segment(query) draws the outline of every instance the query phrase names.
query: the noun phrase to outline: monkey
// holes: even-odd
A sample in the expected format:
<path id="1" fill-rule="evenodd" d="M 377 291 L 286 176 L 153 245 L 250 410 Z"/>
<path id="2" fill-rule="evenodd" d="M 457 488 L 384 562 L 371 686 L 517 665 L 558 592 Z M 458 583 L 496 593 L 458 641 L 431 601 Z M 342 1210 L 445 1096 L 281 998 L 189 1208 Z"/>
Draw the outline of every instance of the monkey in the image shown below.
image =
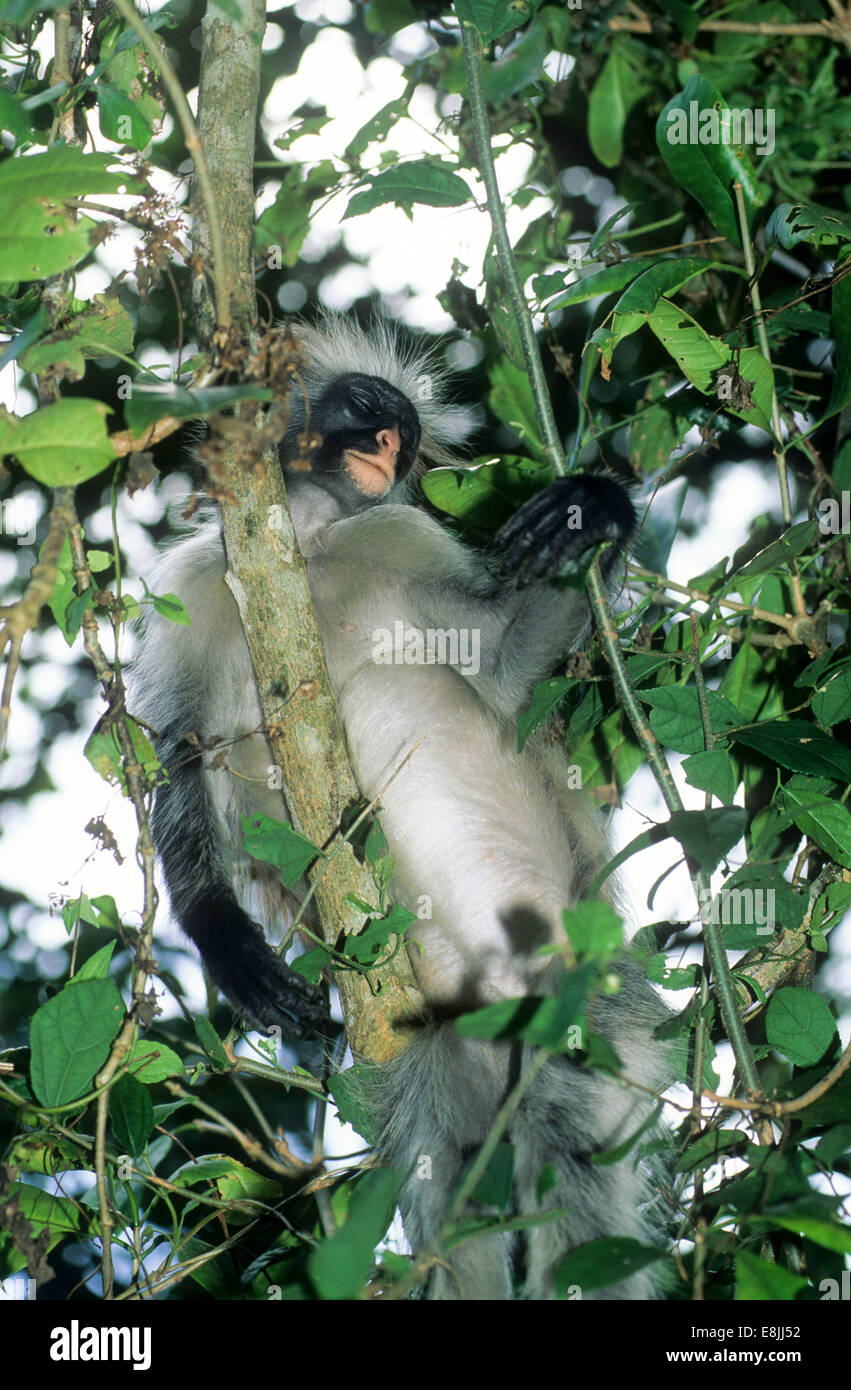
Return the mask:
<path id="1" fill-rule="evenodd" d="M 354 773 L 364 798 L 380 798 L 380 820 L 394 864 L 393 898 L 413 910 L 424 893 L 431 909 L 408 930 L 409 954 L 429 1015 L 399 1059 L 380 1068 L 372 1093 L 383 1161 L 404 1174 L 399 1201 L 407 1238 L 416 1253 L 437 1246 L 452 1196 L 532 1051 L 515 1039 L 487 1041 L 458 1034 L 457 1017 L 500 1000 L 554 993 L 563 964 L 541 948 L 564 941 L 561 911 L 583 899 L 608 850 L 587 794 L 569 785 L 567 756 L 539 731 L 517 752 L 516 720 L 536 686 L 588 640 L 592 618 L 585 594 L 553 582 L 605 541 L 608 577 L 636 525 L 629 493 L 610 475 L 584 473 L 555 480 L 523 505 L 497 536 L 496 556 L 473 549 L 415 503 L 417 468 L 454 458 L 443 383 L 431 362 L 405 347 L 388 323 L 364 330 L 342 315 L 296 330 L 308 363 L 279 456 Z M 227 559 L 215 518 L 166 553 L 151 587 L 179 594 L 192 621 L 188 628 L 149 616 L 136 659 L 132 710 L 157 731 L 156 749 L 170 780 L 156 791 L 152 827 L 175 918 L 197 947 L 211 979 L 249 1024 L 299 1038 L 321 1031 L 326 1016 L 323 995 L 273 952 L 251 912 L 240 838 L 242 814 L 287 817 L 285 799 L 265 786 L 270 754 L 237 607 L 224 581 Z M 632 1156 L 595 1165 L 591 1158 L 622 1143 L 647 1121 L 668 1078 L 666 1046 L 652 1035 L 669 1014 L 637 962 L 626 954 L 617 967 L 620 989 L 595 1001 L 595 1026 L 613 1044 L 633 1088 L 561 1054 L 550 1057 L 523 1093 L 508 1131 L 515 1150 L 515 1210 L 522 1215 L 564 1207 L 567 1215 L 516 1235 L 506 1232 L 463 1241 L 432 1269 L 424 1296 L 440 1299 L 553 1299 L 559 1262 L 575 1247 L 609 1234 L 648 1239 L 647 1180 Z M 411 661 L 377 657 L 376 634 L 477 633 L 479 658 Z M 599 1292 L 602 1299 L 656 1296 L 644 1270 Z M 190 731 L 201 741 L 232 738 L 225 768 L 185 740 Z M 539 1200 L 539 1179 L 549 1164 L 551 1187 Z"/>

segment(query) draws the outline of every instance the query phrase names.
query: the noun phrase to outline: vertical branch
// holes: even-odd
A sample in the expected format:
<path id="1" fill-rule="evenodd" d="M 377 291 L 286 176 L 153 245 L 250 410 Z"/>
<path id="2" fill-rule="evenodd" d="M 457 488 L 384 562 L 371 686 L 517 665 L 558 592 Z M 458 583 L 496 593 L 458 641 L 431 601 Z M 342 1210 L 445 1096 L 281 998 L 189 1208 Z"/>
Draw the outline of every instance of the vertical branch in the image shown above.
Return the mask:
<path id="1" fill-rule="evenodd" d="M 462 20 L 461 31 L 478 165 L 486 188 L 488 206 L 502 274 L 521 342 L 525 365 L 533 395 L 537 419 L 548 460 L 556 477 L 566 472 L 563 449 L 553 414 L 539 349 L 529 309 L 524 296 L 515 259 L 508 236 L 504 208 L 500 195 L 493 158 L 490 129 L 483 90 L 478 32 L 473 24 Z"/>
<path id="2" fill-rule="evenodd" d="M 282 473 L 274 454 L 266 455 L 260 467 L 246 468 L 237 450 L 228 450 L 221 461 L 224 500 L 220 510 L 229 565 L 227 579 L 239 609 L 254 670 L 266 730 L 294 826 L 315 844 L 330 848 L 337 837 L 342 816 L 361 796 L 348 762 L 345 738 L 329 679 L 304 565 L 291 523 Z M 222 250 L 234 322 L 246 334 L 256 333 L 257 321 L 252 256 L 254 142 L 260 86 L 261 41 L 265 22 L 264 0 L 245 0 L 239 21 L 233 21 L 211 3 L 204 19 L 198 121 L 216 206 L 222 210 Z M 383 1061 L 401 1051 L 408 1039 L 408 1029 L 424 1009 L 406 952 L 401 951 L 377 973 L 380 995 L 362 974 L 344 971 L 337 976 L 351 1048 L 360 1060 Z M 370 872 L 359 865 L 349 843 L 342 843 L 316 878 L 315 898 L 326 942 L 336 944 L 341 934 L 363 928 L 363 915 L 351 900 L 375 902 L 378 895 Z M 210 347 L 215 324 L 204 282 L 197 282 L 195 306 L 200 342 Z M 193 226 L 193 242 L 203 256 L 212 242 L 206 198 Z M 284 525 L 270 527 L 269 516 L 281 516 Z M 281 690 L 292 696 L 282 703 Z"/>
<path id="3" fill-rule="evenodd" d="M 609 663 L 620 704 L 628 716 L 636 736 L 670 813 L 681 812 L 684 807 L 663 753 L 644 715 L 622 659 L 609 609 L 605 585 L 597 556 L 588 572 L 587 589 L 604 652 Z M 704 937 L 710 960 L 724 1026 L 733 1049 L 740 1075 L 749 1095 L 759 1093 L 759 1080 L 753 1057 L 736 1003 L 733 983 L 719 927 L 708 914 L 701 913 Z M 698 904 L 709 902 L 710 884 L 706 872 L 688 865 Z"/>
<path id="4" fill-rule="evenodd" d="M 762 354 L 771 367 L 772 362 L 765 325 L 758 279 L 741 183 L 735 181 L 733 186 L 749 288 L 749 292 L 754 311 L 756 334 Z M 784 525 L 791 525 L 792 511 L 785 450 L 776 387 L 773 381 L 772 386 L 771 417 L 774 453 Z M 805 616 L 807 611 L 802 592 L 797 560 L 793 559 L 789 562 L 790 580 L 796 612 L 799 616 Z"/>

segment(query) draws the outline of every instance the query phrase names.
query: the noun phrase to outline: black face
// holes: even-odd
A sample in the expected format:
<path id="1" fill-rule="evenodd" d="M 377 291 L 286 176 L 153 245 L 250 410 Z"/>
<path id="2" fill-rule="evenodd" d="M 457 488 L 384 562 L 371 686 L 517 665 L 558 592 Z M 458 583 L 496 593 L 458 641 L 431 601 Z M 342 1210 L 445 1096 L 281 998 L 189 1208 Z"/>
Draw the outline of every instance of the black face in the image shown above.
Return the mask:
<path id="1" fill-rule="evenodd" d="M 415 461 L 422 431 L 415 409 L 403 394 L 381 378 L 359 373 L 348 373 L 335 379 L 312 406 L 310 418 L 310 433 L 322 439 L 308 457 L 314 471 L 328 476 L 340 472 L 346 473 L 363 495 L 379 497 L 409 472 Z"/>

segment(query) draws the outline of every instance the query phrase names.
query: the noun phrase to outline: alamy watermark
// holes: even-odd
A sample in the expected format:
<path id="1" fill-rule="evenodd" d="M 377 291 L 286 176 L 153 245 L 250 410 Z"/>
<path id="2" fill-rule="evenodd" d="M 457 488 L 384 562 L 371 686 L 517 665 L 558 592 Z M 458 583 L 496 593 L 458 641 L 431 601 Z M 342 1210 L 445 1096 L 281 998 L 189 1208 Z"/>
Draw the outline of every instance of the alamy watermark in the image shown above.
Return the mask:
<path id="1" fill-rule="evenodd" d="M 775 143 L 775 112 L 773 108 L 752 108 L 701 107 L 697 100 L 690 100 L 687 111 L 683 108 L 676 108 L 668 112 L 666 138 L 670 145 L 753 145 L 759 155 L 772 155 Z"/>
<path id="2" fill-rule="evenodd" d="M 25 495 L 3 499 L 0 503 L 0 532 L 5 535 L 14 536 L 18 545 L 32 545 L 35 540 L 39 508 L 36 497 Z"/>
<path id="3" fill-rule="evenodd" d="M 459 669 L 466 675 L 477 675 L 480 669 L 480 631 L 474 628 L 422 629 L 407 626 L 402 620 L 396 620 L 392 629 L 380 628 L 374 630 L 372 636 L 373 643 L 372 660 L 377 665 L 448 665 Z"/>
<path id="4" fill-rule="evenodd" d="M 841 491 L 838 496 L 825 498 L 820 501 L 817 508 L 819 515 L 819 528 L 822 534 L 827 535 L 851 534 L 851 492 L 847 489 Z"/>
<path id="5" fill-rule="evenodd" d="M 722 926 L 736 925 L 755 926 L 757 935 L 773 935 L 776 929 L 775 904 L 775 890 L 749 887 L 721 888 L 715 895 L 711 890 L 701 890 L 698 896 L 700 921 Z"/>

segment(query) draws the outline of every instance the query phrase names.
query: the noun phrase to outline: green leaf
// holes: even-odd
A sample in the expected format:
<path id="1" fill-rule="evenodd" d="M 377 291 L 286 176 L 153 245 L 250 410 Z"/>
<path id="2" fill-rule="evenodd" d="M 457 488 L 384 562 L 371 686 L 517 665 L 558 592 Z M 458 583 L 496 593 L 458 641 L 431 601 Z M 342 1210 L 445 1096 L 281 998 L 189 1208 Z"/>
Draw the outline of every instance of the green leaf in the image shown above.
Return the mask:
<path id="1" fill-rule="evenodd" d="M 59 330 L 41 338 L 23 351 L 20 358 L 22 368 L 36 374 L 51 371 L 75 380 L 83 376 L 87 359 L 110 355 L 131 353 L 133 345 L 133 328 L 130 316 L 115 296 L 101 295 L 95 297 L 90 310 L 74 316 Z"/>
<path id="2" fill-rule="evenodd" d="M 449 166 L 437 157 L 407 162 L 371 176 L 369 189 L 355 193 L 348 203 L 343 220 L 364 214 L 379 206 L 391 203 L 407 208 L 416 203 L 439 207 L 459 207 L 472 200 L 468 186 Z"/>
<path id="3" fill-rule="evenodd" d="M 473 24 L 485 46 L 526 22 L 544 1 L 542 0 L 503 0 L 457 0 L 454 7 L 460 22 Z"/>
<path id="4" fill-rule="evenodd" d="M 623 922 L 609 902 L 601 900 L 592 900 L 579 903 L 572 909 L 562 911 L 563 926 L 578 959 L 607 965 L 623 946 Z"/>
<path id="5" fill-rule="evenodd" d="M 593 154 L 606 167 L 613 168 L 621 164 L 623 152 L 623 132 L 628 113 L 647 90 L 646 85 L 633 69 L 626 56 L 632 46 L 626 36 L 614 36 L 608 58 L 590 93 L 588 105 L 588 137 Z"/>
<path id="6" fill-rule="evenodd" d="M 830 417 L 846 407 L 851 401 L 851 261 L 847 254 L 834 267 L 835 278 L 831 294 L 831 335 L 833 339 L 833 374 L 831 394 L 825 418 Z"/>
<path id="7" fill-rule="evenodd" d="M 109 1118 L 115 1140 L 120 1151 L 136 1158 L 144 1152 L 154 1124 L 152 1102 L 148 1090 L 132 1076 L 126 1074 L 119 1077 L 109 1092 Z"/>
<path id="8" fill-rule="evenodd" d="M 371 143 L 385 140 L 392 126 L 407 115 L 410 92 L 406 89 L 405 93 L 389 102 L 384 106 L 359 129 L 347 146 L 343 156 L 348 160 L 359 160 Z M 327 116 L 320 119 L 319 130 L 327 123 Z M 303 122 L 297 129 L 299 134 L 304 133 Z M 280 142 L 276 140 L 276 146 L 280 148 Z"/>
<path id="9" fill-rule="evenodd" d="M 233 1063 L 224 1048 L 218 1034 L 209 1019 L 201 1015 L 194 1018 L 194 1023 L 196 1035 L 204 1051 L 217 1071 L 228 1071 L 232 1069 Z"/>
<path id="10" fill-rule="evenodd" d="M 364 1065 L 355 1065 L 329 1078 L 328 1089 L 336 1104 L 341 1122 L 350 1124 L 368 1143 L 375 1144 L 378 1139 L 375 1115 L 376 1089 L 381 1087 L 374 1068 Z"/>
<path id="11" fill-rule="evenodd" d="M 775 991 L 770 1000 L 766 1014 L 766 1034 L 769 1044 L 798 1066 L 811 1066 L 820 1061 L 836 1037 L 836 1023 L 826 1002 L 821 996 L 802 989 L 784 987 Z"/>
<path id="12" fill-rule="evenodd" d="M 747 1144 L 747 1136 L 740 1131 L 732 1130 L 712 1130 L 695 1138 L 674 1165 L 675 1172 L 688 1172 L 694 1169 L 711 1167 L 723 1157 L 737 1155 Z"/>
<path id="13" fill-rule="evenodd" d="M 736 1279 L 736 1301 L 793 1301 L 799 1291 L 810 1287 L 808 1280 L 777 1264 L 772 1263 L 746 1251 L 739 1251 L 735 1256 Z"/>
<path id="14" fill-rule="evenodd" d="M 8 131 L 15 139 L 18 144 L 31 139 L 30 126 L 26 111 L 22 108 L 21 101 L 3 87 L 0 91 L 0 130 Z"/>
<path id="15" fill-rule="evenodd" d="M 77 215 L 56 202 L 24 200 L 14 209 L 0 198 L 0 265 L 5 280 L 36 281 L 65 271 L 87 256 L 92 248 L 96 225 L 90 218 Z"/>
<path id="16" fill-rule="evenodd" d="M 814 521 L 804 521 L 791 526 L 775 541 L 760 551 L 745 565 L 735 572 L 738 578 L 750 578 L 787 565 L 789 560 L 803 553 L 810 548 L 816 536 L 818 523 Z"/>
<path id="17" fill-rule="evenodd" d="M 718 798 L 726 806 L 732 805 L 738 783 L 738 778 L 735 766 L 728 752 L 720 747 L 709 750 L 696 752 L 685 759 L 682 765 L 688 784 L 696 788 L 710 793 Z"/>
<path id="18" fill-rule="evenodd" d="M 518 752 L 522 752 L 527 740 L 537 727 L 545 723 L 551 713 L 561 703 L 566 693 L 578 683 L 574 678 L 562 677 L 553 677 L 535 686 L 530 704 L 517 718 Z"/>
<path id="19" fill-rule="evenodd" d="M 533 1045 L 545 1047 L 553 1051 L 563 1051 L 569 1028 L 578 1026 L 595 973 L 591 966 L 583 966 L 562 972 L 556 997 L 541 998 L 533 996 L 501 1000 L 460 1017 L 454 1023 L 459 1036 L 492 1039 L 518 1037 Z"/>
<path id="20" fill-rule="evenodd" d="M 439 510 L 462 521 L 466 525 L 491 531 L 502 525 L 521 504 L 553 478 L 550 467 L 540 460 L 533 460 L 514 455 L 506 455 L 498 459 L 457 467 L 436 467 L 428 470 L 422 479 L 421 486 L 430 503 Z"/>
<path id="21" fill-rule="evenodd" d="M 652 314 L 663 297 L 669 297 L 678 289 L 692 280 L 712 269 L 730 270 L 725 266 L 696 257 L 681 257 L 662 261 L 645 270 L 633 280 L 614 306 L 611 330 L 613 346 L 640 327 L 642 323 Z"/>
<path id="22" fill-rule="evenodd" d="M 732 190 L 733 182 L 741 182 L 748 224 L 752 232 L 766 196 L 766 189 L 759 183 L 745 146 L 724 142 L 720 116 L 730 110 L 718 90 L 703 75 L 695 74 L 661 112 L 656 123 L 656 140 L 659 151 L 674 180 L 696 199 L 717 229 L 735 245 L 739 245 L 739 226 Z"/>
<path id="23" fill-rule="evenodd" d="M 273 204 L 264 210 L 257 222 L 255 232 L 258 247 L 263 251 L 279 247 L 282 265 L 291 266 L 296 264 L 305 238 L 310 229 L 310 214 L 314 204 L 339 183 L 339 176 L 332 162 L 324 160 L 306 171 L 301 165 L 293 165 L 285 171 Z"/>
<path id="24" fill-rule="evenodd" d="M 851 753 L 846 746 L 827 734 L 812 723 L 801 719 L 771 721 L 753 728 L 735 731 L 731 736 L 735 741 L 755 750 L 775 763 L 792 771 L 851 782 Z"/>
<path id="25" fill-rule="evenodd" d="M 330 952 L 322 947 L 316 947 L 301 954 L 290 962 L 291 967 L 311 983 L 318 984 L 324 971 L 334 966 L 336 962 Z"/>
<path id="26" fill-rule="evenodd" d="M 72 486 L 102 472 L 114 458 L 104 422 L 109 409 L 103 402 L 79 398 L 65 399 L 43 407 L 22 418 L 0 413 L 0 455 L 13 455 L 33 478 L 48 486 Z"/>
<path id="27" fill-rule="evenodd" d="M 490 371 L 490 390 L 487 398 L 491 409 L 501 422 L 513 430 L 534 455 L 543 458 L 545 453 L 530 385 L 526 372 L 504 359 L 496 361 Z"/>
<path id="28" fill-rule="evenodd" d="M 44 153 L 32 154 L 5 160 L 0 167 L 0 203 L 5 217 L 9 207 L 19 206 L 23 201 L 38 199 L 56 203 L 64 199 L 92 194 L 113 194 L 125 189 L 132 192 L 142 191 L 142 181 L 125 172 L 109 172 L 109 167 L 118 161 L 111 155 L 84 152 L 81 147 L 56 145 Z M 9 278 L 3 263 L 4 278 Z"/>
<path id="29" fill-rule="evenodd" d="M 244 400 L 268 401 L 274 397 L 270 389 L 252 385 L 213 387 L 190 391 L 171 383 L 153 383 L 146 381 L 134 381 L 125 404 L 125 417 L 129 428 L 136 437 L 142 436 L 150 425 L 166 415 L 181 419 L 203 418 Z"/>
<path id="30" fill-rule="evenodd" d="M 846 220 L 804 203 L 784 203 L 775 208 L 767 222 L 764 231 L 766 245 L 788 251 L 800 242 L 807 242 L 815 248 L 834 245 L 843 240 L 851 240 L 851 226 Z"/>
<path id="31" fill-rule="evenodd" d="M 134 102 L 123 92 L 101 80 L 95 87 L 98 102 L 100 131 L 104 138 L 143 151 L 153 137 L 152 127 Z"/>
<path id="32" fill-rule="evenodd" d="M 818 845 L 836 862 L 851 870 L 851 813 L 845 805 L 826 797 L 818 782 L 809 787 L 807 778 L 793 778 L 783 789 L 783 800 L 792 812 L 795 824 Z"/>
<path id="33" fill-rule="evenodd" d="M 233 1161 L 228 1171 L 220 1174 L 216 1180 L 217 1191 L 224 1201 L 242 1201 L 246 1200 L 273 1203 L 280 1199 L 280 1184 L 273 1179 L 258 1173 L 239 1161 Z"/>
<path id="34" fill-rule="evenodd" d="M 557 1292 L 563 1293 L 573 1286 L 579 1286 L 583 1295 L 594 1290 L 607 1287 L 629 1277 L 648 1265 L 665 1257 L 666 1252 L 661 1249 L 647 1246 L 632 1238 L 611 1235 L 580 1246 L 565 1257 L 554 1272 Z"/>
<path id="35" fill-rule="evenodd" d="M 130 1073 L 145 1085 L 152 1085 L 169 1077 L 182 1075 L 185 1067 L 179 1056 L 170 1048 L 164 1044 L 150 1039 L 140 1039 L 136 1043 L 127 1063 Z"/>
<path id="36" fill-rule="evenodd" d="M 548 50 L 547 38 L 542 28 L 534 24 L 517 36 L 497 58 L 484 62 L 482 73 L 485 98 L 488 103 L 497 106 L 507 101 L 527 87 L 545 82 L 544 63 Z"/>
<path id="37" fill-rule="evenodd" d="M 413 922 L 417 920 L 415 914 L 395 903 L 386 917 L 373 916 L 362 930 L 351 932 L 345 938 L 344 950 L 346 956 L 368 966 L 378 961 L 384 954 L 395 936 L 403 937 Z"/>
<path id="38" fill-rule="evenodd" d="M 794 1232 L 819 1245 L 840 1254 L 851 1254 L 851 1230 L 839 1223 L 806 1211 L 797 1212 L 786 1210 L 782 1213 L 763 1212 L 763 1219 L 776 1226 Z"/>
<path id="39" fill-rule="evenodd" d="M 244 847 L 252 857 L 273 865 L 280 870 L 283 882 L 288 887 L 293 887 L 321 853 L 311 842 L 294 830 L 289 823 L 278 821 L 266 816 L 243 816 Z"/>
<path id="40" fill-rule="evenodd" d="M 77 970 L 68 983 L 74 985 L 86 979 L 104 979 L 108 977 L 108 970 L 111 958 L 117 942 L 113 941 L 92 954 Z"/>
<path id="41" fill-rule="evenodd" d="M 325 1300 L 355 1299 L 359 1296 L 372 1268 L 374 1249 L 386 1232 L 395 1209 L 400 1176 L 387 1169 L 377 1169 L 366 1173 L 355 1183 L 345 1224 L 316 1248 L 309 1257 L 308 1266 L 311 1278 L 320 1297 Z"/>
<path id="42" fill-rule="evenodd" d="M 109 979 L 90 979 L 65 989 L 40 1008 L 33 1017 L 30 1039 L 32 1054 L 30 1078 L 34 1093 L 42 1104 L 52 1107 L 64 1105 L 90 1090 L 95 1076 L 107 1059 L 111 1045 L 120 1030 L 124 1017 L 124 1006 L 114 982 Z"/>
<path id="43" fill-rule="evenodd" d="M 647 322 L 692 384 L 705 395 L 711 396 L 721 409 L 770 433 L 774 377 L 771 366 L 756 348 L 746 348 L 735 354 L 722 340 L 711 336 L 683 309 L 661 297 Z M 735 368 L 742 380 L 753 383 L 751 409 L 721 394 L 715 377 L 720 370 Z"/>
<path id="44" fill-rule="evenodd" d="M 845 666 L 827 676 L 825 680 L 819 683 L 813 698 L 811 707 L 814 716 L 823 726 L 831 726 L 851 718 L 851 667 Z"/>
<path id="45" fill-rule="evenodd" d="M 168 620 L 183 625 L 191 625 L 191 619 L 182 601 L 177 595 L 170 593 L 162 595 L 152 595 L 152 604 L 156 612 Z"/>
<path id="46" fill-rule="evenodd" d="M 641 692 L 641 698 L 651 706 L 650 720 L 653 730 L 660 742 L 680 753 L 691 754 L 705 752 L 705 737 L 697 691 L 694 687 L 664 686 Z M 731 701 L 708 688 L 706 694 L 711 729 L 716 735 L 743 723 L 740 713 Z"/>
<path id="47" fill-rule="evenodd" d="M 511 1203 L 514 1191 L 515 1157 L 514 1145 L 509 1142 L 500 1142 L 492 1154 L 485 1171 L 472 1193 L 472 1201 L 478 1205 L 503 1211 L 507 1211 Z"/>
<path id="48" fill-rule="evenodd" d="M 620 291 L 630 284 L 637 278 L 647 273 L 649 267 L 658 263 L 662 258 L 643 258 L 617 263 L 585 275 L 556 295 L 555 299 L 545 305 L 548 312 L 580 303 L 596 297 Z M 709 264 L 704 262 L 704 268 Z"/>
<path id="49" fill-rule="evenodd" d="M 88 1225 L 91 1218 L 81 1207 L 78 1201 L 54 1195 L 30 1184 L 17 1182 L 9 1185 L 5 1200 L 15 1198 L 17 1209 L 31 1224 L 33 1237 L 46 1230 L 50 1232 L 50 1245 L 54 1245 L 62 1236 L 83 1231 Z"/>

